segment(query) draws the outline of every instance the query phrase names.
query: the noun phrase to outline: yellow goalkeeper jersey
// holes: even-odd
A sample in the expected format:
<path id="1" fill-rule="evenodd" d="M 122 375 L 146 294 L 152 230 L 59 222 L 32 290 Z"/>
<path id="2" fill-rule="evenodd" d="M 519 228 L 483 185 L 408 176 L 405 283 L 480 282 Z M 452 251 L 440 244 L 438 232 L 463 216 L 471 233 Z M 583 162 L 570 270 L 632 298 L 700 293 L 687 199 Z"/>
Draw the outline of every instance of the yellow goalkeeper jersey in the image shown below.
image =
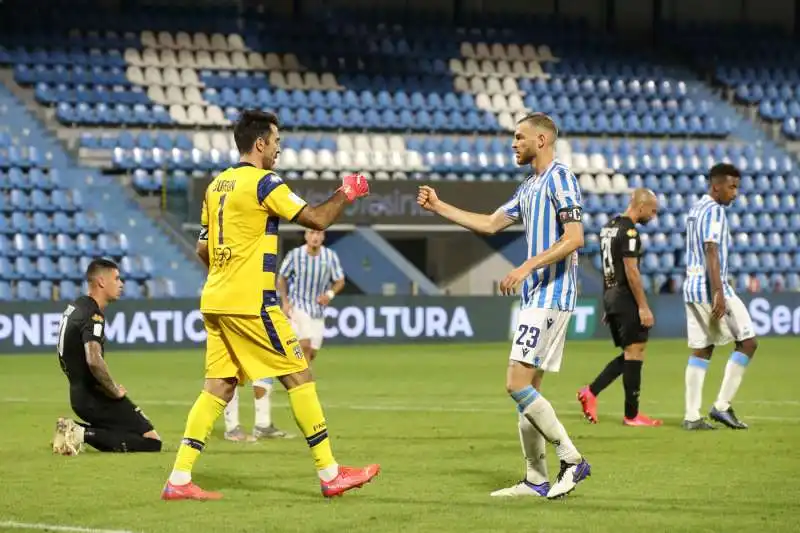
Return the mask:
<path id="1" fill-rule="evenodd" d="M 307 204 L 293 192 L 274 171 L 259 169 L 248 163 L 240 163 L 219 174 L 208 186 L 201 213 L 201 239 L 207 239 L 209 255 L 209 272 L 201 297 L 201 312 L 228 315 L 260 316 L 263 308 L 278 305 L 275 288 L 277 265 L 279 218 L 293 221 Z"/>

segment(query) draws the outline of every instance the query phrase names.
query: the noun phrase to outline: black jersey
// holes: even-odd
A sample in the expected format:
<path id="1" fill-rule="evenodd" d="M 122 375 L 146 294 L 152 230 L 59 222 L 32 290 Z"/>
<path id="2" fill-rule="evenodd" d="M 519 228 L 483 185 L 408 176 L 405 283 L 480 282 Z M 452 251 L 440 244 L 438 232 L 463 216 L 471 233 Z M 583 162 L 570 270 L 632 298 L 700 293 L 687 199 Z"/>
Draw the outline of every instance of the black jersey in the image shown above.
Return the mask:
<path id="1" fill-rule="evenodd" d="M 57 352 L 62 370 L 69 380 L 71 387 L 79 387 L 91 390 L 102 390 L 102 386 L 92 374 L 86 359 L 85 343 L 92 341 L 98 341 L 103 348 L 105 340 L 105 321 L 104 316 L 96 301 L 89 296 L 82 296 L 68 305 L 62 316 L 57 346 Z"/>
<path id="2" fill-rule="evenodd" d="M 638 259 L 637 264 L 641 259 L 641 239 L 633 221 L 629 218 L 621 215 L 609 221 L 602 229 L 600 235 L 600 240 L 602 267 L 604 282 L 604 293 L 607 301 L 610 297 L 625 296 L 632 296 L 623 261 L 624 257 L 633 257 Z"/>

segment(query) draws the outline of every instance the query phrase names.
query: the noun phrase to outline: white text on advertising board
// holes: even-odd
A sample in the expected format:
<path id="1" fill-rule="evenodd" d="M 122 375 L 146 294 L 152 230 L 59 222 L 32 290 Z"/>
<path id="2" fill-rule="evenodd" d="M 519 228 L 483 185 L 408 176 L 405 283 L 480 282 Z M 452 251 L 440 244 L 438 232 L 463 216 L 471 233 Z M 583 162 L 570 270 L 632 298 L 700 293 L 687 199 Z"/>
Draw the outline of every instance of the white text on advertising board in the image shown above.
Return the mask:
<path id="1" fill-rule="evenodd" d="M 178 310 L 158 310 L 156 311 L 137 311 L 132 313 L 118 312 L 107 322 L 105 333 L 108 341 L 117 344 L 152 343 L 178 343 L 186 341 L 198 343 L 206 340 L 206 332 L 203 326 L 202 314 L 197 310 L 186 313 Z M 59 324 L 61 319 L 61 313 L 34 313 L 26 315 L 17 314 L 11 315 L 0 315 L 0 340 L 11 338 L 14 346 L 54 346 L 57 342 Z"/>
<path id="2" fill-rule="evenodd" d="M 391 338 L 399 336 L 410 338 L 456 338 L 460 337 L 471 338 L 474 334 L 466 309 L 460 306 L 450 310 L 438 306 L 422 307 L 389 306 L 369 307 L 348 306 L 340 309 L 330 308 L 325 309 L 326 325 L 324 334 L 327 339 L 339 336 L 351 338 L 363 337 L 374 338 Z"/>

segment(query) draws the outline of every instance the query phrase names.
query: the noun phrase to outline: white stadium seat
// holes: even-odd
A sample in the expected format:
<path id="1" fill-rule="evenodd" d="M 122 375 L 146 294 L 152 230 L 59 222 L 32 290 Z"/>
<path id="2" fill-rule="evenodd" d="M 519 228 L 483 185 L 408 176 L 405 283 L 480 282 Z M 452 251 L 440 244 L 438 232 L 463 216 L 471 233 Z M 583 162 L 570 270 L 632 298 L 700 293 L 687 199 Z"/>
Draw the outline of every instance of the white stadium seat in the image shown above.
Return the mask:
<path id="1" fill-rule="evenodd" d="M 213 125 L 223 126 L 229 123 L 220 107 L 215 105 L 210 105 L 206 110 L 207 123 Z"/>
<path id="2" fill-rule="evenodd" d="M 336 167 L 343 170 L 347 170 L 354 171 L 353 167 L 351 153 L 350 151 L 345 151 L 340 148 L 340 150 L 336 152 L 335 157 Z"/>
<path id="3" fill-rule="evenodd" d="M 209 134 L 205 132 L 196 132 L 193 137 L 193 146 L 198 149 L 202 151 L 206 152 L 211 150 L 212 146 Z"/>
<path id="4" fill-rule="evenodd" d="M 464 65 L 460 59 L 456 58 L 451 58 L 449 61 L 449 69 L 452 74 L 457 75 L 465 75 L 465 69 Z"/>
<path id="5" fill-rule="evenodd" d="M 511 63 L 506 60 L 498 60 L 496 63 L 496 68 L 497 76 L 502 78 L 513 75 L 512 66 L 511 68 Z"/>
<path id="6" fill-rule="evenodd" d="M 496 60 L 505 60 L 508 56 L 506 50 L 503 45 L 504 44 L 498 43 L 494 43 L 491 47 L 491 57 Z"/>
<path id="7" fill-rule="evenodd" d="M 265 56 L 265 64 L 267 70 L 283 70 L 283 65 L 279 55 L 275 53 L 267 53 Z"/>
<path id="8" fill-rule="evenodd" d="M 257 52 L 250 52 L 247 57 L 248 67 L 253 70 L 258 70 L 260 71 L 267 70 L 264 59 L 263 55 Z"/>
<path id="9" fill-rule="evenodd" d="M 485 42 L 479 42 L 475 47 L 475 57 L 478 59 L 487 59 L 491 58 L 491 52 L 488 46 Z"/>
<path id="10" fill-rule="evenodd" d="M 247 50 L 243 39 L 241 35 L 233 33 L 235 34 L 229 34 L 227 39 L 228 45 L 228 49 L 232 51 L 242 51 Z"/>
<path id="11" fill-rule="evenodd" d="M 480 65 L 476 59 L 471 58 L 464 61 L 464 66 L 465 76 L 470 77 L 479 76 L 481 73 L 480 69 Z"/>
<path id="12" fill-rule="evenodd" d="M 145 67 L 152 66 L 160 66 L 161 61 L 155 49 L 153 48 L 145 48 L 142 54 L 142 62 Z"/>
<path id="13" fill-rule="evenodd" d="M 196 86 L 187 86 L 184 91 L 184 95 L 187 102 L 191 104 L 201 104 L 206 103 L 202 95 L 199 90 Z"/>
<path id="14" fill-rule="evenodd" d="M 504 92 L 503 88 L 500 81 L 496 78 L 488 78 L 485 85 L 486 91 L 489 95 L 499 94 L 503 94 Z"/>
<path id="15" fill-rule="evenodd" d="M 523 59 L 523 54 L 518 44 L 509 44 L 507 47 L 507 59 L 512 61 L 519 60 Z"/>
<path id="16" fill-rule="evenodd" d="M 462 42 L 460 46 L 460 53 L 462 57 L 467 58 L 475 58 L 476 56 L 472 43 L 468 42 Z"/>
<path id="17" fill-rule="evenodd" d="M 210 69 L 214 68 L 214 63 L 212 59 L 211 54 L 208 50 L 200 50 L 195 53 L 196 63 L 197 67 L 203 69 Z"/>
<path id="18" fill-rule="evenodd" d="M 340 90 L 344 88 L 338 83 L 334 74 L 330 72 L 324 72 L 321 76 L 321 88 L 324 90 Z"/>
<path id="19" fill-rule="evenodd" d="M 355 151 L 363 151 L 368 152 L 372 150 L 372 148 L 369 137 L 366 135 L 361 134 L 355 136 L 353 144 Z"/>
<path id="20" fill-rule="evenodd" d="M 164 85 L 161 73 L 161 70 L 152 66 L 150 66 L 145 68 L 144 74 L 144 78 L 145 84 L 150 85 Z"/>
<path id="21" fill-rule="evenodd" d="M 182 68 L 191 68 L 196 66 L 196 61 L 194 53 L 190 50 L 186 49 L 182 49 L 178 51 L 178 65 Z"/>
<path id="22" fill-rule="evenodd" d="M 172 120 L 178 124 L 182 125 L 186 125 L 191 124 L 187 116 L 186 111 L 184 107 L 180 105 L 171 105 L 169 108 L 169 114 Z"/>
<path id="23" fill-rule="evenodd" d="M 154 48 L 158 46 L 158 42 L 155 34 L 151 31 L 143 31 L 140 36 L 140 39 L 143 47 L 150 47 Z"/>
<path id="24" fill-rule="evenodd" d="M 211 135 L 211 146 L 216 149 L 222 151 L 228 151 L 234 147 L 230 141 L 230 135 L 225 133 L 220 132 L 216 132 Z"/>
<path id="25" fill-rule="evenodd" d="M 491 99 L 491 110 L 495 112 L 509 111 L 510 109 L 505 97 L 501 94 L 494 94 Z"/>
<path id="26" fill-rule="evenodd" d="M 164 31 L 160 31 L 158 34 L 158 47 L 162 49 L 173 49 L 177 48 L 176 44 L 171 33 Z"/>
<path id="27" fill-rule="evenodd" d="M 454 92 L 470 92 L 470 85 L 468 80 L 464 77 L 460 76 L 456 76 L 454 79 Z"/>
<path id="28" fill-rule="evenodd" d="M 180 73 L 180 81 L 182 85 L 187 86 L 200 86 L 201 83 L 195 70 L 190 68 L 184 68 Z"/>
<path id="29" fill-rule="evenodd" d="M 173 49 L 163 49 L 160 53 L 160 63 L 162 67 L 177 67 L 179 63 L 178 64 L 178 59 Z"/>
<path id="30" fill-rule="evenodd" d="M 143 66 L 143 61 L 141 57 L 140 53 L 137 49 L 131 48 L 126 48 L 124 55 L 124 59 L 128 65 L 137 66 Z"/>
<path id="31" fill-rule="evenodd" d="M 406 149 L 404 140 L 402 136 L 398 135 L 391 135 L 388 140 L 389 150 L 397 152 L 405 152 Z"/>
<path id="32" fill-rule="evenodd" d="M 371 135 L 371 146 L 373 151 L 382 152 L 389 152 L 389 146 L 388 141 L 386 137 L 382 135 Z"/>
<path id="33" fill-rule="evenodd" d="M 285 77 L 283 72 L 277 71 L 271 71 L 268 78 L 269 84 L 274 87 L 284 89 L 288 87 L 288 84 Z"/>
<path id="34" fill-rule="evenodd" d="M 288 53 L 283 56 L 283 68 L 286 70 L 301 71 L 306 70 L 299 61 L 296 55 L 292 53 Z"/>
<path id="35" fill-rule="evenodd" d="M 229 54 L 224 51 L 218 50 L 213 53 L 213 59 L 214 68 L 224 70 L 232 70 L 232 66 Z"/>
<path id="36" fill-rule="evenodd" d="M 291 71 L 286 74 L 286 83 L 287 89 L 305 89 L 305 84 L 303 79 L 299 72 Z"/>
<path id="37" fill-rule="evenodd" d="M 587 173 L 582 173 L 579 178 L 579 184 L 580 188 L 583 193 L 593 193 L 596 191 L 595 180 L 592 175 Z"/>
<path id="38" fill-rule="evenodd" d="M 361 150 L 356 150 L 353 155 L 353 171 L 359 171 L 362 169 L 371 169 L 371 164 L 368 152 Z"/>
<path id="39" fill-rule="evenodd" d="M 312 150 L 305 148 L 300 150 L 299 157 L 299 161 L 301 168 L 317 168 L 317 162 L 316 153 Z"/>
<path id="40" fill-rule="evenodd" d="M 139 85 L 144 85 L 145 81 L 143 73 L 141 68 L 137 66 L 129 66 L 126 70 L 126 77 L 132 84 Z"/>
<path id="41" fill-rule="evenodd" d="M 339 134 L 336 139 L 337 149 L 341 151 L 351 152 L 354 148 L 352 136 L 344 134 Z"/>
<path id="42" fill-rule="evenodd" d="M 611 178 L 606 174 L 597 174 L 595 177 L 595 188 L 596 192 L 600 194 L 605 194 L 612 192 Z"/>
<path id="43" fill-rule="evenodd" d="M 204 108 L 198 105 L 190 105 L 187 109 L 187 117 L 191 124 L 194 124 L 204 126 L 209 124 Z"/>
<path id="44" fill-rule="evenodd" d="M 541 44 L 538 49 L 538 56 L 540 61 L 547 62 L 557 62 L 560 60 L 554 56 L 549 46 L 545 44 Z"/>
<path id="45" fill-rule="evenodd" d="M 384 170 L 390 167 L 389 165 L 386 153 L 382 152 L 372 152 L 372 168 L 380 170 Z"/>
<path id="46" fill-rule="evenodd" d="M 197 50 L 211 50 L 211 46 L 208 35 L 202 32 L 198 32 L 193 35 L 194 49 Z"/>
<path id="47" fill-rule="evenodd" d="M 628 184 L 627 179 L 623 174 L 617 173 L 612 176 L 611 183 L 612 189 L 614 193 L 624 193 L 629 191 L 629 187 Z"/>
<path id="48" fill-rule="evenodd" d="M 485 77 L 492 77 L 497 76 L 497 72 L 495 62 L 489 59 L 485 59 L 480 62 L 480 73 Z"/>
<path id="49" fill-rule="evenodd" d="M 157 85 L 153 85 L 148 87 L 147 92 L 147 97 L 155 103 L 159 104 L 166 105 L 170 103 L 182 103 L 180 102 L 168 102 L 168 99 L 162 87 Z"/>
<path id="50" fill-rule="evenodd" d="M 212 51 L 228 51 L 228 43 L 226 38 L 223 34 L 219 33 L 214 33 L 211 37 L 210 43 Z"/>
<path id="51" fill-rule="evenodd" d="M 335 159 L 334 154 L 329 150 L 324 149 L 317 152 L 317 167 L 322 170 L 322 169 L 329 170 L 338 170 Z"/>
<path id="52" fill-rule="evenodd" d="M 321 82 L 317 73 L 315 72 L 308 72 L 304 74 L 304 85 L 306 89 L 311 90 L 319 90 L 323 89 Z"/>
<path id="53" fill-rule="evenodd" d="M 281 150 L 279 157 L 279 163 L 282 168 L 289 170 L 293 170 L 299 168 L 299 160 L 298 155 L 296 151 L 290 148 L 286 148 Z"/>
<path id="54" fill-rule="evenodd" d="M 195 47 L 192 42 L 191 37 L 187 32 L 182 31 L 177 33 L 175 41 L 176 41 L 176 48 L 181 49 L 191 50 Z"/>
<path id="55" fill-rule="evenodd" d="M 231 54 L 231 63 L 235 70 L 249 70 L 249 65 L 248 60 L 242 51 L 233 51 Z"/>
<path id="56" fill-rule="evenodd" d="M 162 77 L 164 85 L 173 85 L 178 86 L 182 85 L 181 80 L 180 74 L 176 68 L 172 67 L 168 67 L 162 70 Z"/>

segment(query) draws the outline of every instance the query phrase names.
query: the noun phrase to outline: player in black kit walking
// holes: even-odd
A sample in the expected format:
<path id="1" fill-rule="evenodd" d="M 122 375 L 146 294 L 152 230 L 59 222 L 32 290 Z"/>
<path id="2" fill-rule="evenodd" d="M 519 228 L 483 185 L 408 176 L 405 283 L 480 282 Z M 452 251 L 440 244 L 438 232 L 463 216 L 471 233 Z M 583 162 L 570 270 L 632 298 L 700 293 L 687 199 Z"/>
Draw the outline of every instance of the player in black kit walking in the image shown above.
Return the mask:
<path id="1" fill-rule="evenodd" d="M 634 191 L 626 211 L 608 222 L 601 231 L 600 238 L 602 266 L 604 281 L 604 299 L 605 320 L 610 328 L 615 345 L 623 349 L 623 353 L 611 361 L 592 383 L 579 391 L 578 396 L 585 417 L 592 423 L 597 423 L 597 395 L 622 374 L 625 393 L 625 410 L 623 424 L 630 426 L 661 426 L 663 421 L 650 418 L 639 412 L 639 398 L 642 368 L 649 331 L 654 324 L 654 317 L 648 305 L 641 279 L 638 265 L 642 254 L 641 240 L 635 224 L 645 224 L 657 214 L 658 204 L 655 194 L 648 189 L 641 188 Z"/>
<path id="2" fill-rule="evenodd" d="M 59 418 L 53 443 L 53 452 L 63 455 L 77 455 L 85 443 L 102 452 L 156 452 L 161 450 L 162 443 L 150 421 L 127 396 L 126 390 L 112 379 L 104 359 L 105 321 L 103 312 L 107 305 L 120 297 L 123 285 L 118 267 L 112 260 L 94 259 L 87 268 L 86 277 L 89 287 L 88 294 L 80 297 L 68 305 L 62 316 L 58 335 L 57 353 L 62 370 L 69 380 L 72 411 L 85 422 L 76 422 L 67 418 Z"/>

